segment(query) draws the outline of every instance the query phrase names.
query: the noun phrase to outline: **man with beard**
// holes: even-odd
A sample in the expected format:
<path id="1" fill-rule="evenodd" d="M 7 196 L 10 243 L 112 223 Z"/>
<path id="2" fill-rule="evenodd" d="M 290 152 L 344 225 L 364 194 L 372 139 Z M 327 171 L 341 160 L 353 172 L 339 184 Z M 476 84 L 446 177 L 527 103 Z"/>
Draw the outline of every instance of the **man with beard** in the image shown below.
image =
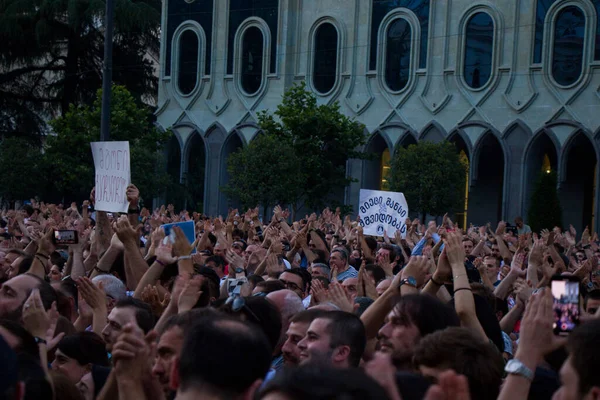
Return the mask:
<path id="1" fill-rule="evenodd" d="M 24 303 L 31 293 L 34 288 L 39 289 L 41 299 L 45 310 L 48 310 L 57 298 L 55 291 L 51 286 L 36 275 L 26 273 L 17 276 L 3 283 L 0 292 L 0 319 L 7 319 L 16 322 L 20 322 Z"/>
<path id="2" fill-rule="evenodd" d="M 331 311 L 313 320 L 310 325 L 305 336 L 297 345 L 300 351 L 300 359 L 302 365 L 309 363 L 330 366 L 338 368 L 349 368 L 358 367 L 366 346 L 366 337 L 365 328 L 359 317 L 353 314 L 341 311 Z"/>
<path id="3" fill-rule="evenodd" d="M 284 364 L 286 367 L 299 365 L 300 361 L 300 351 L 298 344 L 306 335 L 308 329 L 312 321 L 317 318 L 324 316 L 326 312 L 319 310 L 307 310 L 294 315 L 290 320 L 289 326 L 286 332 L 286 337 L 282 349 Z"/>
<path id="4" fill-rule="evenodd" d="M 413 352 L 414 347 L 422 338 L 431 333 L 452 326 L 460 326 L 459 318 L 453 308 L 443 303 L 438 299 L 428 295 L 416 295 L 404 295 L 387 315 L 384 324 L 379 331 L 377 348 L 379 352 L 390 354 L 396 367 L 402 369 L 411 369 Z"/>

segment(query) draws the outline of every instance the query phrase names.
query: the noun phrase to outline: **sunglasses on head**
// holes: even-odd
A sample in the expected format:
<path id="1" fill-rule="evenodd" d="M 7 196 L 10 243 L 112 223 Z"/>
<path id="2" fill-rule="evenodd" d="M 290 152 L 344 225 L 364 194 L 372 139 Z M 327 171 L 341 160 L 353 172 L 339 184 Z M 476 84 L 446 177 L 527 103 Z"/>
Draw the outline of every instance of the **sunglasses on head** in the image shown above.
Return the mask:
<path id="1" fill-rule="evenodd" d="M 238 313 L 244 311 L 258 323 L 262 323 L 259 317 L 247 306 L 245 298 L 237 295 L 233 295 L 227 299 L 226 304 L 231 305 L 231 309 L 234 313 Z"/>

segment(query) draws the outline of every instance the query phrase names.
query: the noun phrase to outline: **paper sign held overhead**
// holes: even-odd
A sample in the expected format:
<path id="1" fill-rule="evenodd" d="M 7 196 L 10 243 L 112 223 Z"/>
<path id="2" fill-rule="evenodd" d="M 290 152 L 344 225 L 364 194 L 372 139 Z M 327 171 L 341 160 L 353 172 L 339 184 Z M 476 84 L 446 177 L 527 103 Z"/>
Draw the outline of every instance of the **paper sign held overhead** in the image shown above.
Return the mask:
<path id="1" fill-rule="evenodd" d="M 405 237 L 407 228 L 405 222 L 409 212 L 407 203 L 403 193 L 361 189 L 360 193 L 358 209 L 360 218 L 360 224 L 363 228 L 364 235 L 383 236 L 385 231 L 389 237 L 393 238 L 396 231 L 399 230 L 404 238 Z"/>
<path id="2" fill-rule="evenodd" d="M 91 147 L 95 166 L 95 209 L 100 211 L 126 213 L 129 206 L 126 195 L 126 189 L 131 182 L 130 159 L 129 142 L 125 141 L 119 142 L 95 142 L 91 143 Z"/>

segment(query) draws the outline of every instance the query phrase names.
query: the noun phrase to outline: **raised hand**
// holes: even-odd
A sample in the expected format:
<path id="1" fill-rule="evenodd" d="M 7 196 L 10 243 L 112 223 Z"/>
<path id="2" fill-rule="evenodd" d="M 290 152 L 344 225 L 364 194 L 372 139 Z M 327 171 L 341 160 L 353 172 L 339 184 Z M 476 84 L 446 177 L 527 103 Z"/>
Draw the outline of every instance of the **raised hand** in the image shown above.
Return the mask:
<path id="1" fill-rule="evenodd" d="M 198 300 L 202 294 L 201 288 L 205 278 L 202 276 L 197 275 L 187 282 L 183 288 L 179 296 L 178 301 L 178 312 L 181 313 L 191 310 L 198 301 Z"/>
<path id="2" fill-rule="evenodd" d="M 495 233 L 495 235 L 500 236 L 504 234 L 506 229 L 506 222 L 502 221 L 500 221 L 497 226 Z"/>
<path id="3" fill-rule="evenodd" d="M 106 295 L 104 291 L 101 286 L 99 287 L 94 284 L 89 278 L 85 277 L 81 277 L 77 279 L 77 286 L 80 294 L 87 305 L 93 310 L 102 310 L 106 311 Z"/>
<path id="4" fill-rule="evenodd" d="M 126 215 L 123 215 L 115 222 L 114 227 L 119 240 L 126 246 L 127 245 L 138 247 L 139 245 L 138 243 L 140 235 L 138 229 L 142 227 L 140 226 L 134 229 L 131 225 Z"/>
<path id="5" fill-rule="evenodd" d="M 328 292 L 329 296 L 329 301 L 339 307 L 343 311 L 353 313 L 355 309 L 355 306 L 350 295 L 339 282 L 332 282 L 329 286 Z"/>
<path id="6" fill-rule="evenodd" d="M 139 202 L 140 194 L 138 189 L 134 184 L 130 184 L 127 188 L 126 190 L 126 194 L 127 200 L 129 203 L 129 207 L 130 209 L 134 209 L 138 207 L 139 206 Z"/>
<path id="7" fill-rule="evenodd" d="M 438 383 L 430 387 L 425 395 L 424 400 L 471 400 L 470 392 L 467 378 L 465 376 L 456 374 L 452 369 L 439 374 Z"/>
<path id="8" fill-rule="evenodd" d="M 189 256 L 192 252 L 197 244 L 197 239 L 194 243 L 190 243 L 189 241 L 181 229 L 176 225 L 173 229 L 175 236 L 175 241 L 173 244 L 173 255 L 179 257 L 185 256 Z"/>
<path id="9" fill-rule="evenodd" d="M 517 276 L 521 277 L 525 277 L 526 275 L 526 270 L 523 270 L 523 266 L 525 258 L 525 253 L 522 251 L 518 251 L 514 256 L 511 263 L 511 272 L 512 272 L 518 275 Z"/>
<path id="10" fill-rule="evenodd" d="M 167 307 L 170 301 L 170 295 L 168 291 L 161 301 L 157 286 L 148 285 L 142 290 L 141 298 L 145 303 L 149 304 L 155 316 L 160 316 L 164 311 Z"/>
<path id="11" fill-rule="evenodd" d="M 402 270 L 401 274 L 403 279 L 407 278 L 411 276 L 415 278 L 417 282 L 417 288 L 421 287 L 424 283 L 427 275 L 429 272 L 429 263 L 428 257 L 424 256 L 411 256 L 410 260 L 406 267 Z"/>
<path id="12" fill-rule="evenodd" d="M 51 319 L 49 314 L 45 310 L 40 296 L 39 289 L 36 288 L 32 290 L 30 295 L 25 302 L 22 309 L 22 315 L 23 325 L 30 334 L 35 337 L 45 338 L 48 330 L 51 324 Z M 56 304 L 53 303 L 54 310 L 56 310 Z"/>

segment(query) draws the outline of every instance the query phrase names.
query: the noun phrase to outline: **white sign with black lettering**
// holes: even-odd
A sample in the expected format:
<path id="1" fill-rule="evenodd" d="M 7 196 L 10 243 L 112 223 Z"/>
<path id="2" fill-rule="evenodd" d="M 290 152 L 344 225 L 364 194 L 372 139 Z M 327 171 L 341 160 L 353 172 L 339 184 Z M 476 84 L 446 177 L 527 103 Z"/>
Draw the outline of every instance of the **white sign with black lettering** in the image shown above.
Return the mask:
<path id="1" fill-rule="evenodd" d="M 91 143 L 91 148 L 95 166 L 95 209 L 100 211 L 125 213 L 128 209 L 129 204 L 127 200 L 126 190 L 131 181 L 129 142 L 125 141 L 117 142 L 95 142 Z"/>
<path id="2" fill-rule="evenodd" d="M 360 224 L 363 228 L 364 235 L 383 236 L 385 231 L 389 237 L 393 237 L 398 229 L 405 238 L 407 228 L 405 222 L 409 212 L 407 203 L 403 193 L 362 189 L 360 191 L 359 212 Z"/>

